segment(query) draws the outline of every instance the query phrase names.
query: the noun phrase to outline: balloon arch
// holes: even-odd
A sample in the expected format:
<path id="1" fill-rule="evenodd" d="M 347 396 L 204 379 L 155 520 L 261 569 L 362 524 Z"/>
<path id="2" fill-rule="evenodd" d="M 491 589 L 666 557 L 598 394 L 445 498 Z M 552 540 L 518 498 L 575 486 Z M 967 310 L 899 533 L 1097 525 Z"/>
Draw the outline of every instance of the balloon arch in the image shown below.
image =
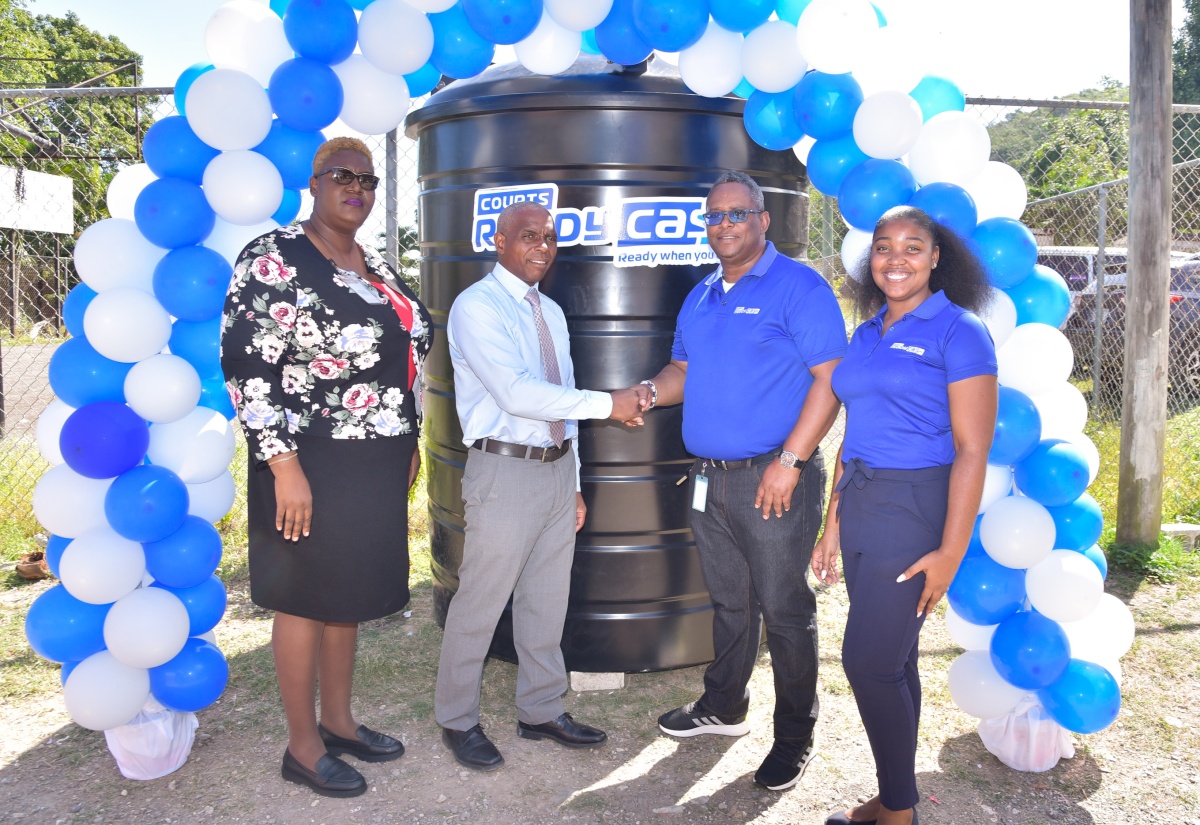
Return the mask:
<path id="1" fill-rule="evenodd" d="M 247 240 L 296 218 L 321 131 L 339 118 L 354 131 L 382 135 L 402 122 L 413 96 L 427 94 L 440 79 L 476 76 L 492 62 L 496 45 L 513 45 L 517 59 L 535 74 L 567 70 L 583 50 L 633 65 L 655 53 L 677 61 L 684 82 L 699 96 L 746 96 L 744 121 L 751 138 L 769 149 L 796 151 L 817 191 L 835 198 L 849 228 L 841 252 L 848 269 L 868 247 L 874 222 L 890 207 L 911 202 L 970 240 L 991 269 L 995 300 L 986 321 L 999 349 L 1000 406 L 976 536 L 949 593 L 947 620 L 952 637 L 967 650 L 949 670 L 951 696 L 966 713 L 992 720 L 1035 698 L 1058 725 L 1081 734 L 1112 724 L 1120 707 L 1119 660 L 1133 641 L 1133 618 L 1115 597 L 1105 594 L 1100 509 L 1085 491 L 1098 470 L 1098 453 L 1084 434 L 1087 402 L 1069 382 L 1073 351 L 1059 330 L 1070 301 L 1063 279 L 1037 263 L 1033 235 L 1019 220 L 1026 206 L 1025 185 L 1012 167 L 991 160 L 988 131 L 964 111 L 965 96 L 950 79 L 921 74 L 901 22 L 889 20 L 867 0 L 356 0 L 233 0 L 216 11 L 205 30 L 209 61 L 185 70 L 174 91 L 179 114 L 156 122 L 143 141 L 145 164 L 122 169 L 108 189 L 111 218 L 89 226 L 78 239 L 74 262 L 82 283 L 67 296 L 63 313 L 71 338 L 57 350 L 48 371 L 56 399 L 37 422 L 38 447 L 52 466 L 36 487 L 33 511 L 51 535 L 46 557 L 61 583 L 41 595 L 29 610 L 25 632 L 36 653 L 62 664 L 66 705 L 77 724 L 100 731 L 128 724 L 150 697 L 175 711 L 197 711 L 217 700 L 229 671 L 211 633 L 225 609 L 225 588 L 215 575 L 222 544 L 215 527 L 234 501 L 232 409 L 218 364 L 220 315 L 233 260 Z"/>

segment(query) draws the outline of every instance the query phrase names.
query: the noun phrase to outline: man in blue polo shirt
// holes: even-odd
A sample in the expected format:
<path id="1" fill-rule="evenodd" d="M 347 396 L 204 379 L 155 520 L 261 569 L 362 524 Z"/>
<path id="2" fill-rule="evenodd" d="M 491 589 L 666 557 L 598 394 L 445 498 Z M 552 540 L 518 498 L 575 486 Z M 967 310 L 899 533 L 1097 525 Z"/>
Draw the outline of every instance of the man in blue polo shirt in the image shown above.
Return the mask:
<path id="1" fill-rule="evenodd" d="M 846 349 L 845 324 L 831 287 L 814 269 L 780 255 L 765 237 L 770 221 L 760 187 L 749 175 L 730 171 L 721 176 L 708 194 L 705 218 L 709 243 L 722 266 L 692 290 L 679 313 L 671 361 L 658 375 L 643 384 L 644 408 L 683 402 L 683 437 L 688 451 L 694 455 L 691 522 L 714 611 L 714 659 L 706 671 L 702 698 L 660 716 L 660 730 L 682 738 L 707 733 L 741 736 L 749 731 L 747 686 L 757 659 L 760 619 L 765 623 L 775 682 L 774 745 L 754 777 L 758 784 L 777 791 L 797 783 L 815 752 L 814 729 L 818 713 L 816 603 L 806 575 L 821 519 L 826 474 L 818 445 L 834 421 L 839 404 L 831 389 L 831 373 Z"/>

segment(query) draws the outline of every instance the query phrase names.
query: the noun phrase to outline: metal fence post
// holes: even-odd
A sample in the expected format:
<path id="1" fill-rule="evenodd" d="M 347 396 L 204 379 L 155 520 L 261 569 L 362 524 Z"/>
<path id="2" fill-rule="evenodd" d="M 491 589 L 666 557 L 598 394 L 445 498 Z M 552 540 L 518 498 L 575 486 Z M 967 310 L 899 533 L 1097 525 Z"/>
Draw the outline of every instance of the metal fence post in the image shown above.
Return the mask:
<path id="1" fill-rule="evenodd" d="M 1107 227 L 1107 204 L 1108 186 L 1100 185 L 1098 192 L 1098 218 L 1096 268 L 1095 277 L 1096 288 L 1094 318 L 1094 333 L 1092 367 L 1093 390 L 1092 395 L 1092 407 L 1098 406 L 1100 399 L 1103 316 L 1104 310 L 1105 254 Z"/>
<path id="2" fill-rule="evenodd" d="M 385 140 L 385 171 L 387 183 L 385 202 L 386 215 L 385 220 L 386 241 L 385 256 L 388 263 L 396 273 L 400 271 L 399 260 L 398 213 L 398 129 L 393 129 L 387 133 Z"/>

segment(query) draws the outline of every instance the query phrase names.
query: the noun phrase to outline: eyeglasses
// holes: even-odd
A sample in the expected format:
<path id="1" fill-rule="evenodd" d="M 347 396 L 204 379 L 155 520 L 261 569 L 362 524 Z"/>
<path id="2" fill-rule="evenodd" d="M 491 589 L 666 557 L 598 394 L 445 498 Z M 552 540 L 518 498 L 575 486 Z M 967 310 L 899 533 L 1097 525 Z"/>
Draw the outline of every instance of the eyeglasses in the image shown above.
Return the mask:
<path id="1" fill-rule="evenodd" d="M 706 225 L 711 226 L 719 226 L 727 215 L 730 223 L 735 224 L 742 223 L 748 220 L 750 214 L 762 214 L 764 210 L 750 209 L 735 209 L 726 211 L 713 211 L 705 213 L 702 216 Z"/>
<path id="2" fill-rule="evenodd" d="M 378 176 L 367 173 L 356 173 L 346 167 L 331 167 L 317 174 L 317 178 L 329 173 L 333 182 L 341 186 L 349 186 L 356 178 L 364 191 L 372 191 L 376 189 L 380 181 Z"/>

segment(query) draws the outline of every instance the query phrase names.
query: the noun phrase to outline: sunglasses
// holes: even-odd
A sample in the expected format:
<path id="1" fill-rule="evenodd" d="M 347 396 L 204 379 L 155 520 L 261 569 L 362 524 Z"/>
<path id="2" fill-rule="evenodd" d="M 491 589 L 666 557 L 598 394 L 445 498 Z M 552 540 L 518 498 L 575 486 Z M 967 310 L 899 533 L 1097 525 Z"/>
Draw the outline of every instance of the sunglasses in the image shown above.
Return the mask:
<path id="1" fill-rule="evenodd" d="M 742 223 L 748 220 L 750 214 L 760 214 L 765 210 L 747 209 L 734 209 L 726 211 L 713 211 L 705 213 L 702 216 L 706 225 L 711 226 L 719 226 L 727 215 L 730 223 L 735 224 Z"/>
<path id="2" fill-rule="evenodd" d="M 378 176 L 368 173 L 356 173 L 346 167 L 331 167 L 317 174 L 317 178 L 329 173 L 333 182 L 341 186 L 349 186 L 356 178 L 364 191 L 372 191 L 376 189 L 380 181 Z"/>

